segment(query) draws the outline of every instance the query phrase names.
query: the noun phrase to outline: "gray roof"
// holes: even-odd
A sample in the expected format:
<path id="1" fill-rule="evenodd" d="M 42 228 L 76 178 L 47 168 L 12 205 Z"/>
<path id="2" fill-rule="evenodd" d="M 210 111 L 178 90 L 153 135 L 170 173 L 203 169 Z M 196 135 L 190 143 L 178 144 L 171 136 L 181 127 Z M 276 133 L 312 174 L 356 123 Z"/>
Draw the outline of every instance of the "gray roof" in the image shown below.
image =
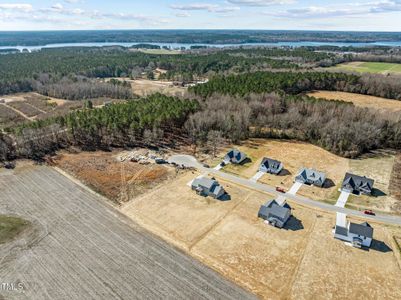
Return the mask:
<path id="1" fill-rule="evenodd" d="M 275 170 L 279 169 L 279 168 L 281 164 L 281 162 L 273 159 L 267 158 L 265 158 L 263 159 L 261 164 L 267 166 L 265 167 L 269 169 L 273 169 Z"/>
<path id="2" fill-rule="evenodd" d="M 348 229 L 346 227 L 336 226 L 335 229 L 335 234 L 341 235 L 344 236 L 348 236 Z"/>
<path id="3" fill-rule="evenodd" d="M 199 178 L 195 178 L 192 184 L 194 186 L 201 186 L 206 188 L 209 189 L 216 183 L 217 183 L 217 181 L 206 177 L 201 177 Z"/>
<path id="4" fill-rule="evenodd" d="M 361 224 L 350 223 L 349 232 L 355 234 L 360 235 L 366 237 L 372 238 L 373 236 L 373 228 L 366 222 Z"/>
<path id="5" fill-rule="evenodd" d="M 370 189 L 372 189 L 373 188 L 374 180 L 369 178 L 349 173 L 346 173 L 344 180 L 342 185 L 350 184 L 353 188 L 358 188 L 366 186 Z"/>
<path id="6" fill-rule="evenodd" d="M 246 158 L 246 154 L 236 149 L 233 149 L 229 151 L 226 156 L 230 158 L 230 160 L 237 161 L 235 162 L 240 162 L 244 160 Z"/>
<path id="7" fill-rule="evenodd" d="M 306 179 L 308 179 L 314 181 L 319 180 L 324 181 L 326 177 L 325 173 L 314 170 L 315 169 L 302 168 L 299 172 L 297 176 L 300 176 Z"/>
<path id="8" fill-rule="evenodd" d="M 266 207 L 265 213 L 266 211 L 266 215 L 270 214 L 276 216 L 280 218 L 285 218 L 290 208 L 281 206 L 274 200 L 272 200 L 270 201 L 263 206 Z"/>

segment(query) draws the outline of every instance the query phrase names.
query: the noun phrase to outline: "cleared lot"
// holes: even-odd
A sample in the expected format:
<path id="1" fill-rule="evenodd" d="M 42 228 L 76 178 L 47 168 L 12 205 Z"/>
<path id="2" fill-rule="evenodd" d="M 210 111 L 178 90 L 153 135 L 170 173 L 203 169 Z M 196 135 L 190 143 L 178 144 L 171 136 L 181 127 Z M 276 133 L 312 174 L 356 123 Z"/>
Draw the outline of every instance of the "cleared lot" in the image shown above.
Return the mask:
<path id="1" fill-rule="evenodd" d="M 343 71 L 343 70 L 356 72 L 367 73 L 375 73 L 388 74 L 393 73 L 397 74 L 401 73 L 401 64 L 395 63 L 373 62 L 366 62 L 357 61 L 353 62 L 350 62 L 337 65 L 331 68 L 331 69 L 335 70 L 339 70 Z"/>
<path id="2" fill-rule="evenodd" d="M 369 108 L 377 110 L 384 112 L 401 112 L 401 101 L 366 95 L 352 93 L 331 91 L 315 91 L 307 94 L 308 96 L 330 100 L 339 100 L 347 102 L 352 102 L 356 106 Z"/>
<path id="3" fill-rule="evenodd" d="M 253 297 L 204 266 L 151 235 L 106 205 L 95 195 L 66 178 L 51 168 L 28 166 L 11 172 L 0 171 L 0 214 L 18 214 L 31 221 L 36 227 L 35 232 L 12 245 L 6 244 L 0 247 L 2 263 L 0 270 L 1 282 L 23 283 L 25 292 L 2 292 L 7 299 L 191 299 L 247 299 Z"/>

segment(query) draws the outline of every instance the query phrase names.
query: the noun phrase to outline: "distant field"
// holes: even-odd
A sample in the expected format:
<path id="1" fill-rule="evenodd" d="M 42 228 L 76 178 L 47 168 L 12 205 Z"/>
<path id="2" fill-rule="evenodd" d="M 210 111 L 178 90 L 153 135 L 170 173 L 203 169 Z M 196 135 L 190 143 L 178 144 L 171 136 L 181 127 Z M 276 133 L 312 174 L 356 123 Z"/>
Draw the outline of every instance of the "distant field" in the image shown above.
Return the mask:
<path id="1" fill-rule="evenodd" d="M 308 93 L 308 97 L 309 96 L 317 98 L 321 98 L 331 100 L 339 100 L 348 102 L 352 102 L 356 106 L 370 108 L 382 111 L 383 112 L 401 112 L 401 101 L 372 96 L 353 93 L 342 92 L 330 91 L 315 91 Z"/>
<path id="2" fill-rule="evenodd" d="M 139 49 L 138 51 L 148 54 L 163 55 L 174 55 L 181 54 L 182 52 L 178 50 L 174 50 L 160 49 Z"/>
<path id="3" fill-rule="evenodd" d="M 340 64 L 332 68 L 333 69 L 334 69 L 359 72 L 364 73 L 380 73 L 384 74 L 391 73 L 400 73 L 401 75 L 401 64 L 392 63 L 370 62 L 351 62 L 349 63 Z"/>

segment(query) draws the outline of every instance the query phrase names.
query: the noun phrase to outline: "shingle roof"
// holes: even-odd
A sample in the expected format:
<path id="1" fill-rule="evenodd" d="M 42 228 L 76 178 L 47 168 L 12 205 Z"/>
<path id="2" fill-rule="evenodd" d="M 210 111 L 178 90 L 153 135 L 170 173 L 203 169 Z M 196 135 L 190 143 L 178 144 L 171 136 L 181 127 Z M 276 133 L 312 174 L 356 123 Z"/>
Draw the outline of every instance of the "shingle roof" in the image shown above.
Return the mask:
<path id="1" fill-rule="evenodd" d="M 355 234 L 360 235 L 366 237 L 372 238 L 373 236 L 373 228 L 366 222 L 361 224 L 350 223 L 349 230 L 349 232 Z"/>
<path id="2" fill-rule="evenodd" d="M 264 158 L 262 161 L 262 165 L 265 165 L 269 170 L 269 168 L 277 170 L 277 168 L 278 170 L 281 164 L 281 162 L 273 159 L 268 158 Z"/>
<path id="3" fill-rule="evenodd" d="M 246 158 L 246 154 L 236 149 L 233 149 L 229 151 L 226 156 L 227 156 L 232 160 L 237 161 L 235 162 L 240 162 Z"/>
<path id="4" fill-rule="evenodd" d="M 326 177 L 325 173 L 317 171 L 313 169 L 302 168 L 299 172 L 297 176 L 302 176 L 303 178 L 315 181 L 319 180 L 324 181 Z"/>
<path id="5" fill-rule="evenodd" d="M 289 208 L 280 206 L 275 200 L 272 200 L 270 201 L 263 206 L 267 208 L 266 209 L 265 211 L 266 215 L 270 214 L 276 216 L 280 218 L 285 218 L 287 214 L 290 209 Z"/>
<path id="6" fill-rule="evenodd" d="M 335 234 L 341 235 L 344 236 L 348 236 L 348 229 L 344 227 L 338 226 L 336 226 L 335 229 Z"/>
<path id="7" fill-rule="evenodd" d="M 374 180 L 369 178 L 349 173 L 346 173 L 344 180 L 342 185 L 350 184 L 353 188 L 358 188 L 366 186 L 370 189 L 372 189 L 373 188 Z"/>
<path id="8" fill-rule="evenodd" d="M 192 184 L 194 186 L 201 186 L 206 188 L 209 189 L 216 183 L 216 181 L 206 177 L 195 178 Z"/>

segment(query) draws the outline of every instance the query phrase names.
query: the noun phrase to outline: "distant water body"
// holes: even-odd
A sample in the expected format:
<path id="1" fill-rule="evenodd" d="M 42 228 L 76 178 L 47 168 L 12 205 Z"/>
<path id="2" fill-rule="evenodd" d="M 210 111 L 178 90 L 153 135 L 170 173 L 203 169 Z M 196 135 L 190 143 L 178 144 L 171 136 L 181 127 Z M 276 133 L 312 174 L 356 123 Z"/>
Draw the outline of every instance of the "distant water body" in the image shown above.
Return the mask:
<path id="1" fill-rule="evenodd" d="M 18 49 L 19 51 L 28 50 L 29 52 L 43 49 L 73 47 L 93 47 L 116 46 L 130 47 L 139 44 L 147 44 L 156 45 L 162 47 L 168 47 L 172 49 L 179 49 L 183 48 L 188 49 L 192 46 L 202 46 L 222 48 L 227 47 L 254 46 L 284 46 L 291 47 L 314 46 L 328 46 L 349 47 L 382 46 L 401 47 L 401 41 L 389 42 L 358 43 L 354 42 L 317 42 L 303 41 L 301 42 L 288 42 L 266 43 L 254 43 L 232 44 L 194 44 L 172 43 L 134 43 L 118 42 L 106 43 L 108 42 L 100 43 L 67 43 L 51 44 L 39 46 L 1 46 L 0 50 L 7 49 Z"/>

